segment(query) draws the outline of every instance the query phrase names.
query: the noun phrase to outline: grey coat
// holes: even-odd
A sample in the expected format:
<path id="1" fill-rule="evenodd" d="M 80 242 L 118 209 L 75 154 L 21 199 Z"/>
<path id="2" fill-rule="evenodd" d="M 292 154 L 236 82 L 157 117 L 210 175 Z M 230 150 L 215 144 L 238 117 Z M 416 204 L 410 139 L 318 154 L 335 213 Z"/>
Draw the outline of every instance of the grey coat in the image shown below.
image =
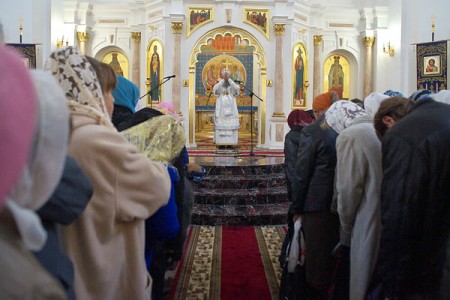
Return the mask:
<path id="1" fill-rule="evenodd" d="M 336 182 L 338 210 L 341 226 L 341 243 L 350 246 L 350 299 L 355 300 L 364 299 L 375 264 L 378 253 L 381 228 L 380 203 L 380 192 L 382 176 L 381 153 L 381 144 L 376 135 L 372 119 L 368 116 L 364 116 L 357 119 L 338 136 L 336 144 L 337 150 L 337 157 Z"/>

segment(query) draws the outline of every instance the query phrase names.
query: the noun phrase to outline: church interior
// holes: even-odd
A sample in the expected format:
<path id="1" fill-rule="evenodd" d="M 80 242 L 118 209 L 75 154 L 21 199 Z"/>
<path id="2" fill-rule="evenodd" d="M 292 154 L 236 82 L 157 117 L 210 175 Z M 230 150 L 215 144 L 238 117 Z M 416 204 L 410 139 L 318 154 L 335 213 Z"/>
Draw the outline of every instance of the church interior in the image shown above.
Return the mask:
<path id="1" fill-rule="evenodd" d="M 450 5 L 448 0 L 421 1 L 417 0 L 245 0 L 126 0 L 16 0 L 2 6 L 0 14 L 6 44 L 22 53 L 25 65 L 31 69 L 42 69 L 51 53 L 57 49 L 75 45 L 83 55 L 92 57 L 111 66 L 115 73 L 132 81 L 139 88 L 140 98 L 135 110 L 154 107 L 163 102 L 172 102 L 183 126 L 190 160 L 203 167 L 206 174 L 201 181 L 192 185 L 195 200 L 192 210 L 192 217 L 183 259 L 167 273 L 163 299 L 278 299 L 281 270 L 277 263 L 286 230 L 286 217 L 289 205 L 285 184 L 283 147 L 289 128 L 286 118 L 293 109 L 312 111 L 313 99 L 324 92 L 336 91 L 342 100 L 363 99 L 373 92 L 398 91 L 407 97 L 417 90 L 426 89 L 435 92 L 448 89 L 447 66 L 450 50 L 450 22 L 448 16 Z M 223 70 L 229 70 L 231 79 L 240 86 L 236 98 L 239 119 L 238 144 L 225 150 L 214 143 L 214 115 L 217 98 L 213 88 L 223 77 Z M 444 40 L 444 52 L 423 53 L 420 46 Z M 257 259 L 249 251 L 261 253 Z M 247 278 L 241 272 L 249 269 Z M 232 266 L 224 263 L 229 258 Z"/>

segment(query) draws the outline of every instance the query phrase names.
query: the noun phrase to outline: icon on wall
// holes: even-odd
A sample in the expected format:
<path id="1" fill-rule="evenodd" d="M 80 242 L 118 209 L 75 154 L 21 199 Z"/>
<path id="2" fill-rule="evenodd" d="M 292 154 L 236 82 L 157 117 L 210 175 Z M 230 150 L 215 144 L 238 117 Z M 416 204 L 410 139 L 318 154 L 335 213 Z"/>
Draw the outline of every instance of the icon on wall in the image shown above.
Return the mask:
<path id="1" fill-rule="evenodd" d="M 325 60 L 324 65 L 323 86 L 325 91 L 334 91 L 338 93 L 340 99 L 349 99 L 350 95 L 350 65 L 348 59 L 342 55 L 332 54 Z"/>
<path id="2" fill-rule="evenodd" d="M 266 37 L 268 40 L 269 38 L 269 10 L 267 9 L 244 9 L 244 10 L 243 14 L 244 22 L 253 26 L 263 33 Z"/>
<path id="3" fill-rule="evenodd" d="M 113 51 L 108 53 L 103 57 L 102 62 L 106 63 L 112 67 L 116 75 L 120 75 L 128 79 L 129 79 L 129 65 L 127 57 L 123 54 L 117 51 Z"/>
<path id="4" fill-rule="evenodd" d="M 302 108 L 306 108 L 307 89 L 309 85 L 304 83 L 308 83 L 307 70 L 308 63 L 305 46 L 301 43 L 297 43 L 293 50 L 293 98 L 292 105 L 293 109 Z"/>
<path id="5" fill-rule="evenodd" d="M 187 36 L 191 36 L 189 35 L 200 27 L 214 20 L 214 15 L 213 8 L 188 8 L 188 12 L 189 20 L 187 30 Z"/>

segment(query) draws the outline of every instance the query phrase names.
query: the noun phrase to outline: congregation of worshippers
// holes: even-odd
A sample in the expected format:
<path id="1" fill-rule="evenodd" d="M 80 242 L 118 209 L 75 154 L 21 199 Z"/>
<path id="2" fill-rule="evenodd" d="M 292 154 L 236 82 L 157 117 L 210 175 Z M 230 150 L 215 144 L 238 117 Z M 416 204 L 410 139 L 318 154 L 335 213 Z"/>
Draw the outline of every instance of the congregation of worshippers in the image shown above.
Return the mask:
<path id="1" fill-rule="evenodd" d="M 179 117 L 170 102 L 163 102 L 154 108 L 135 110 L 140 91 L 131 81 L 115 74 L 109 65 L 83 55 L 74 47 L 60 48 L 50 54 L 42 70 L 27 70 L 19 55 L 0 45 L 0 160 L 0 299 L 162 299 L 165 271 L 175 268 L 182 257 L 194 198 L 191 183 L 201 180 L 206 169 L 189 161 L 184 131 Z M 322 93 L 313 100 L 312 111 L 293 110 L 286 119 L 291 129 L 285 138 L 285 171 L 290 208 L 286 217 L 287 233 L 281 256 L 301 233 L 301 261 L 292 273 L 302 273 L 289 282 L 291 289 L 300 289 L 297 299 L 449 299 L 450 150 L 450 91 L 435 93 L 421 89 L 409 96 L 393 91 L 369 94 L 365 99 L 341 100 L 334 91 Z"/>

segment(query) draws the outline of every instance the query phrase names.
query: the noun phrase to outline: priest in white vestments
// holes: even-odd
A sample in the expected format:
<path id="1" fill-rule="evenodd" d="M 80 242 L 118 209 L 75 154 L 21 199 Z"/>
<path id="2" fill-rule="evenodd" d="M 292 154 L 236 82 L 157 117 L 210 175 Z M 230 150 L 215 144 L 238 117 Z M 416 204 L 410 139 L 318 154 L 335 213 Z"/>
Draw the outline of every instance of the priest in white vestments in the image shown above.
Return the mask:
<path id="1" fill-rule="evenodd" d="M 214 118 L 215 129 L 214 138 L 214 143 L 219 146 L 235 146 L 238 142 L 239 118 L 236 100 L 235 96 L 239 94 L 240 89 L 238 85 L 230 78 L 231 72 L 229 69 L 222 69 L 222 79 L 215 85 L 213 90 L 216 97 L 217 95 Z"/>

